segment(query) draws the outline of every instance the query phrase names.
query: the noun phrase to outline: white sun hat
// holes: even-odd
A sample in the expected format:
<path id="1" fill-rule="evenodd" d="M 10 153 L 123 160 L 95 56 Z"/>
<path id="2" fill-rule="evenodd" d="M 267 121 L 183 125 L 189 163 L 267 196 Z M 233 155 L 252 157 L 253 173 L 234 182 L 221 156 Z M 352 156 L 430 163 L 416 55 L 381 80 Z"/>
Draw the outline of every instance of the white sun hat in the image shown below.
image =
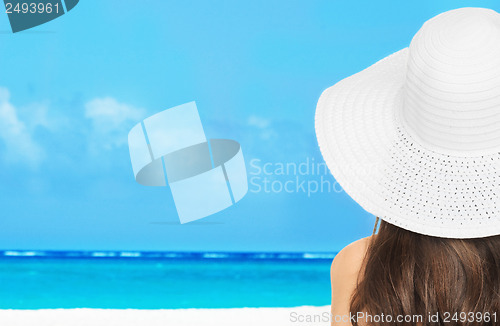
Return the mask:
<path id="1" fill-rule="evenodd" d="M 322 93 L 317 105 L 315 124 L 317 137 L 321 152 L 332 174 L 345 191 L 367 211 L 390 223 L 411 231 L 432 236 L 451 238 L 476 238 L 500 234 L 500 14 L 492 10 L 480 8 L 462 8 L 443 13 L 427 21 L 413 38 L 409 47 L 392 54 L 364 70 L 339 82 Z"/>

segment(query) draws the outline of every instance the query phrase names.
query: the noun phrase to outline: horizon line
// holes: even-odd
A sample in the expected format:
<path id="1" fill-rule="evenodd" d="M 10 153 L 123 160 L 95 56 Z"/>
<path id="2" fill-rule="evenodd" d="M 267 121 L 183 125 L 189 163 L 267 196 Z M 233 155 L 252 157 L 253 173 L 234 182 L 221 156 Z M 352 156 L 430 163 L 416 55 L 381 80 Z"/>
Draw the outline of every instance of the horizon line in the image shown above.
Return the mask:
<path id="1" fill-rule="evenodd" d="M 155 251 L 149 250 L 145 251 L 137 250 L 0 250 L 0 258 L 92 258 L 131 259 L 135 258 L 152 259 L 200 259 L 257 260 L 286 260 L 309 259 L 316 260 L 333 259 L 338 252 L 323 252 L 305 251 L 301 252 L 293 251 L 256 252 L 246 251 Z"/>

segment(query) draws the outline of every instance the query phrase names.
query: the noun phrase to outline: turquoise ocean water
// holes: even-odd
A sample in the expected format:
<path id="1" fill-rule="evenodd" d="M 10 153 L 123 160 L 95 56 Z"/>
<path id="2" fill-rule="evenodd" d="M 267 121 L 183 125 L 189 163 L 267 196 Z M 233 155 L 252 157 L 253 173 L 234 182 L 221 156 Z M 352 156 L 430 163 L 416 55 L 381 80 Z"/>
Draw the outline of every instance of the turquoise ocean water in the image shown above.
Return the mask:
<path id="1" fill-rule="evenodd" d="M 178 253 L 104 252 L 50 252 L 0 251 L 0 309 L 88 308 L 141 309 L 268 307 L 288 307 L 306 305 L 329 305 L 330 299 L 329 270 L 333 254 L 247 253 Z"/>

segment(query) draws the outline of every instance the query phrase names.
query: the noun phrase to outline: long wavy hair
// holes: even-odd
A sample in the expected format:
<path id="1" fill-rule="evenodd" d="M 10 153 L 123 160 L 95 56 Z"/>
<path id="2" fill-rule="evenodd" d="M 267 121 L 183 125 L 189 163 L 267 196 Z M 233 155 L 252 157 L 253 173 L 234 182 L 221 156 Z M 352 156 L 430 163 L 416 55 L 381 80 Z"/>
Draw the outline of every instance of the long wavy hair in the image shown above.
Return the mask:
<path id="1" fill-rule="evenodd" d="M 354 322 L 354 326 L 363 325 L 404 325 L 443 326 L 500 325 L 500 235 L 482 238 L 466 239 L 451 239 L 428 236 L 412 232 L 382 221 L 378 233 L 372 236 L 359 276 L 357 286 L 351 298 L 350 307 L 351 314 L 364 313 L 363 318 Z M 381 318 L 381 314 L 385 315 L 385 319 Z"/>

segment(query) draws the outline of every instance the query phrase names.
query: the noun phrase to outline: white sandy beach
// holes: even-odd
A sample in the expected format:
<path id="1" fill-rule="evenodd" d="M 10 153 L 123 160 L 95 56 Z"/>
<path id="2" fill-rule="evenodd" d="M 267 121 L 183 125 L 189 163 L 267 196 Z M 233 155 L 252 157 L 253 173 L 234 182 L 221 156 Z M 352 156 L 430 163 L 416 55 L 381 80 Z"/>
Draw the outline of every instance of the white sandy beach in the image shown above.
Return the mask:
<path id="1" fill-rule="evenodd" d="M 0 310 L 0 325 L 5 326 L 125 326 L 164 326 L 168 325 L 177 326 L 235 326 L 256 326 L 287 326 L 292 325 L 296 326 L 329 325 L 327 319 L 330 306 L 316 307 L 305 306 L 293 308 L 245 308 L 223 309 L 184 309 L 162 310 L 141 310 L 129 309 L 125 310 L 103 309 L 56 309 L 34 310 Z"/>

